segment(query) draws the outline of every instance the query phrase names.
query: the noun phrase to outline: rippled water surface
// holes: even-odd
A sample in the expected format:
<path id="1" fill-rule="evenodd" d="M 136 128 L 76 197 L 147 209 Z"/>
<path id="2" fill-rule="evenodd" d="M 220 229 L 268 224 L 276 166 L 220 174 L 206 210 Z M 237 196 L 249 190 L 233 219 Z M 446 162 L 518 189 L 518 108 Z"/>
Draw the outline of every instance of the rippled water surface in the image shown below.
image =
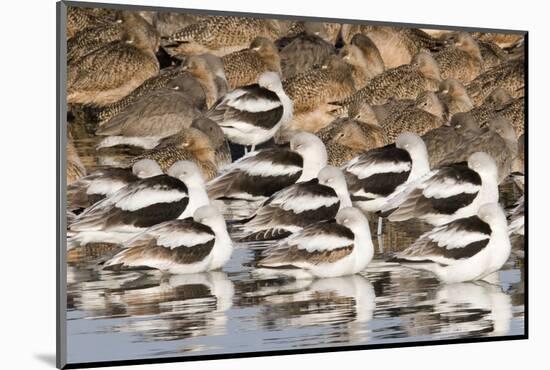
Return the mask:
<path id="1" fill-rule="evenodd" d="M 92 261 L 69 262 L 67 279 L 68 301 L 68 362 L 106 361 L 143 358 L 310 348 L 445 339 L 514 335 L 524 334 L 524 273 L 522 240 L 516 240 L 510 261 L 488 282 L 465 283 L 448 285 L 440 284 L 430 273 L 416 271 L 383 262 L 387 254 L 404 248 L 430 227 L 411 222 L 400 224 L 385 224 L 383 239 L 373 238 L 376 252 L 374 261 L 360 275 L 311 281 L 271 280 L 256 280 L 251 277 L 249 264 L 267 244 L 237 244 L 233 257 L 223 271 L 191 275 L 163 275 L 157 272 L 121 272 L 103 271 Z M 97 159 L 92 140 L 77 142 L 77 147 L 89 169 L 123 160 L 124 156 L 108 154 Z M 501 199 L 505 205 L 510 205 L 520 194 L 510 185 L 503 188 Z M 227 209 L 228 214 L 246 214 L 247 210 L 242 204 Z M 371 221 L 371 231 L 376 229 Z M 233 227 L 231 233 L 239 234 Z"/>

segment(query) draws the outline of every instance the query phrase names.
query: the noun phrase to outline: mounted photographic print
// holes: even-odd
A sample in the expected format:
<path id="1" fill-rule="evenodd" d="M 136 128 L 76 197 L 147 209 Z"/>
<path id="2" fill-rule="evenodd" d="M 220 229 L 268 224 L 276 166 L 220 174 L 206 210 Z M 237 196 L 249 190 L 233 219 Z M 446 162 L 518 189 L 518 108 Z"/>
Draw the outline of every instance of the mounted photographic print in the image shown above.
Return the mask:
<path id="1" fill-rule="evenodd" d="M 332 19 L 62 1 L 58 5 L 58 242 L 57 249 L 58 295 L 57 367 L 69 368 L 445 344 L 527 338 L 526 154 L 528 32 L 522 31 Z"/>

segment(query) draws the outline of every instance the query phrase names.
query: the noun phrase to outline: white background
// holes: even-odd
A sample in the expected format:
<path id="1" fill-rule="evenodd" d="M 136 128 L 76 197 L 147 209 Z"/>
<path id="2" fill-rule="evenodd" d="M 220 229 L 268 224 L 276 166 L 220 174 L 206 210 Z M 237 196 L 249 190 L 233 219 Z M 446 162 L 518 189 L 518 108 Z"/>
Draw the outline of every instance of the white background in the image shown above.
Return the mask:
<path id="1" fill-rule="evenodd" d="M 55 349 L 55 108 L 55 4 L 54 0 L 26 1 L 11 0 L 2 3 L 0 55 L 1 64 L 0 89 L 2 100 L 0 104 L 0 213 L 2 217 L 0 250 L 1 280 L 2 355 L 0 361 L 2 368 L 53 368 Z M 510 1 L 415 1 L 387 0 L 382 2 L 349 0 L 317 1 L 278 0 L 274 1 L 223 0 L 150 0 L 110 1 L 120 3 L 316 16 L 326 17 L 519 29 L 530 30 L 530 121 L 529 149 L 530 167 L 530 264 L 529 268 L 530 340 L 522 341 L 362 351 L 326 354 L 288 356 L 140 366 L 149 369 L 251 369 L 260 367 L 264 370 L 288 367 L 315 369 L 354 368 L 461 369 L 516 369 L 533 364 L 536 369 L 547 365 L 548 356 L 543 351 L 548 350 L 550 341 L 548 273 L 549 268 L 548 221 L 548 137 L 550 133 L 548 80 L 549 54 L 548 12 L 544 2 Z"/>

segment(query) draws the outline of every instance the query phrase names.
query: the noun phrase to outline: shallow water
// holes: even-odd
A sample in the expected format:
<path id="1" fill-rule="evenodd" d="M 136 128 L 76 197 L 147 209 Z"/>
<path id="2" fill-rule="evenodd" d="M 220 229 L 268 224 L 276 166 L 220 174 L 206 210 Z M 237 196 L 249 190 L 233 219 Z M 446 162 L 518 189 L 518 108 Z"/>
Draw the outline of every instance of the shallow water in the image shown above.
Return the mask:
<path id="1" fill-rule="evenodd" d="M 360 275 L 311 281 L 271 280 L 252 279 L 248 265 L 268 243 L 237 244 L 233 257 L 223 271 L 191 275 L 169 276 L 154 272 L 121 272 L 103 271 L 91 262 L 69 264 L 67 278 L 68 362 L 106 361 L 143 358 L 310 348 L 446 339 L 517 335 L 524 333 L 524 271 L 521 240 L 515 242 L 515 250 L 506 265 L 488 282 L 441 285 L 429 272 L 420 272 L 383 262 L 388 253 L 402 250 L 430 227 L 414 222 L 398 224 L 385 224 L 383 239 L 373 238 L 375 245 L 375 259 Z M 89 139 L 75 143 L 89 170 L 109 163 L 124 162 L 125 153 L 98 157 L 93 147 L 95 140 Z M 508 206 L 520 195 L 511 184 L 502 188 L 501 201 Z M 226 210 L 229 214 L 243 216 L 249 211 L 241 204 Z M 238 230 L 232 228 L 231 233 L 237 236 Z M 375 223 L 371 221 L 371 230 L 375 231 Z"/>

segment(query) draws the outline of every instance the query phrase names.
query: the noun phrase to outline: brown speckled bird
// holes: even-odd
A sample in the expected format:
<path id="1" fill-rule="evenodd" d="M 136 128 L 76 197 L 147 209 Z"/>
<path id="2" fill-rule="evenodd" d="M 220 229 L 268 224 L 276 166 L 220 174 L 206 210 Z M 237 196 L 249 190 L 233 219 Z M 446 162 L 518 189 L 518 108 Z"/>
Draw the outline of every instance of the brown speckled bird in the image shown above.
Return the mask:
<path id="1" fill-rule="evenodd" d="M 209 108 L 221 97 L 228 91 L 228 82 L 225 74 L 223 70 L 223 64 L 220 58 L 217 57 L 210 54 L 202 54 L 204 55 L 191 56 L 185 59 L 181 65 L 181 69 L 187 72 L 199 82 L 203 89 L 206 96 L 207 107 Z"/>
<path id="2" fill-rule="evenodd" d="M 515 44 L 523 39 L 523 34 L 505 33 L 478 32 L 473 32 L 472 35 L 478 39 L 484 41 L 490 41 L 495 43 L 502 48 L 511 46 Z"/>
<path id="3" fill-rule="evenodd" d="M 421 52 L 416 55 L 410 64 L 387 70 L 381 74 L 373 78 L 366 86 L 347 98 L 334 104 L 340 106 L 333 112 L 338 115 L 347 110 L 350 105 L 360 101 L 365 101 L 373 105 L 380 105 L 385 103 L 390 99 L 415 99 L 421 92 L 428 91 L 435 91 L 438 89 L 441 79 L 438 66 L 432 56 L 428 53 Z"/>
<path id="4" fill-rule="evenodd" d="M 67 41 L 67 62 L 69 66 L 82 57 L 100 48 L 106 44 L 111 42 L 123 40 L 129 32 L 136 28 L 141 29 L 148 39 L 155 52 L 158 48 L 159 44 L 159 36 L 155 29 L 146 21 L 140 16 L 134 12 L 122 11 L 117 18 L 116 22 L 109 23 L 87 28 L 77 33 Z"/>
<path id="5" fill-rule="evenodd" d="M 482 133 L 477 123 L 468 112 L 461 112 L 451 116 L 450 125 L 446 125 L 430 130 L 422 136 L 429 154 L 430 167 L 435 167 L 447 159 L 449 155 L 453 153 L 458 147 L 474 137 Z"/>
<path id="6" fill-rule="evenodd" d="M 476 152 L 482 151 L 490 155 L 497 162 L 499 183 L 510 174 L 512 162 L 517 157 L 517 138 L 514 130 L 510 123 L 506 118 L 499 116 L 495 116 L 487 125 L 488 130 L 484 130 L 481 134 L 475 136 L 470 140 L 457 147 L 456 150 L 449 154 L 442 164 L 454 163 L 459 162 L 466 161 L 470 155 Z"/>
<path id="7" fill-rule="evenodd" d="M 501 88 L 496 88 L 488 95 L 482 104 L 470 110 L 470 113 L 479 125 L 483 125 L 491 118 L 495 115 L 496 110 L 501 108 L 510 103 L 513 99 L 509 93 L 505 90 Z"/>
<path id="8" fill-rule="evenodd" d="M 161 36 L 162 37 L 168 37 L 173 34 L 183 29 L 188 26 L 199 22 L 204 20 L 208 18 L 208 16 L 199 15 L 193 14 L 179 13 L 173 12 L 155 12 L 155 13 L 152 19 L 152 23 Z"/>
<path id="9" fill-rule="evenodd" d="M 324 23 L 314 22 L 303 22 L 303 31 L 294 35 L 281 38 L 276 43 L 280 51 L 279 51 L 283 79 L 287 79 L 307 71 L 322 64 L 329 56 L 336 54 L 336 50 L 333 44 L 323 37 L 325 28 Z"/>
<path id="10" fill-rule="evenodd" d="M 486 100 L 483 105 L 473 110 L 474 116 L 481 127 L 485 127 L 491 119 L 497 116 L 501 116 L 509 120 L 515 131 L 517 136 L 524 134 L 525 122 L 525 118 L 524 114 L 525 110 L 525 99 L 523 96 L 516 98 L 512 98 L 507 92 L 502 89 L 496 89 Z"/>
<path id="11" fill-rule="evenodd" d="M 443 118 L 444 112 L 444 108 L 442 104 L 435 93 L 431 92 L 426 92 L 420 94 L 417 98 L 414 106 L 409 107 L 395 115 L 388 116 L 382 125 L 389 143 L 393 143 L 399 134 L 403 132 L 412 132 L 421 135 L 444 124 L 445 120 Z"/>
<path id="12" fill-rule="evenodd" d="M 368 150 L 386 145 L 388 142 L 383 129 L 379 125 L 375 114 L 371 107 L 366 103 L 362 103 L 359 107 L 355 107 L 350 110 L 350 117 L 336 119 L 326 127 L 322 129 L 316 134 L 324 143 L 327 151 L 329 165 L 340 166 L 362 152 Z"/>
<path id="13" fill-rule="evenodd" d="M 468 94 L 476 106 L 480 105 L 490 93 L 499 87 L 508 92 L 512 97 L 516 98 L 524 95 L 525 80 L 524 79 L 525 72 L 524 67 L 524 58 L 518 58 L 500 64 L 481 74 L 466 86 Z"/>
<path id="14" fill-rule="evenodd" d="M 261 36 L 265 37 L 271 40 L 276 40 L 280 35 L 280 31 L 279 23 L 273 20 L 230 16 L 211 16 L 199 22 L 188 26 L 170 36 L 165 44 L 165 49 L 170 53 L 189 55 L 195 54 L 210 53 L 220 56 L 249 47 L 254 38 Z"/>
<path id="15" fill-rule="evenodd" d="M 445 108 L 445 118 L 450 117 L 459 112 L 469 112 L 474 106 L 466 91 L 465 87 L 457 80 L 453 78 L 449 78 L 441 82 L 437 95 Z"/>
<path id="16" fill-rule="evenodd" d="M 264 37 L 257 37 L 252 42 L 249 48 L 237 51 L 226 55 L 222 57 L 223 66 L 229 87 L 231 89 L 256 83 L 260 75 L 265 72 L 270 71 L 275 72 L 281 75 L 281 66 L 278 51 L 274 43 L 270 40 Z"/>
<path id="17" fill-rule="evenodd" d="M 384 66 L 383 61 L 376 47 L 368 37 L 361 34 L 356 34 L 353 38 L 351 43 L 343 47 L 340 51 L 340 56 L 351 66 L 355 85 L 357 89 L 364 87 L 372 78 L 380 74 L 384 71 Z"/>
<path id="18" fill-rule="evenodd" d="M 478 45 L 480 50 L 483 62 L 483 72 L 493 67 L 498 65 L 503 62 L 507 61 L 509 58 L 506 52 L 502 49 L 494 42 L 490 41 L 477 40 Z"/>
<path id="19" fill-rule="evenodd" d="M 447 40 L 451 45 L 435 54 L 434 57 L 439 66 L 441 75 L 443 79 L 454 78 L 464 84 L 468 83 L 478 76 L 482 71 L 483 65 L 483 60 L 477 43 L 469 33 L 465 32 L 457 32 L 448 35 Z"/>
<path id="20" fill-rule="evenodd" d="M 361 33 L 369 37 L 377 47 L 385 64 L 386 68 L 394 68 L 405 64 L 409 64 L 414 56 L 419 52 L 425 50 L 435 51 L 440 49 L 446 45 L 444 41 L 437 39 L 418 29 L 380 26 L 376 26 L 363 24 L 344 24 L 342 27 L 342 38 L 345 43 L 350 43 L 355 34 Z"/>
<path id="21" fill-rule="evenodd" d="M 83 164 L 77 152 L 73 142 L 72 136 L 69 133 L 67 136 L 67 150 L 66 148 L 67 156 L 67 175 L 66 184 L 69 185 L 82 177 L 86 175 L 86 169 Z"/>
<path id="22" fill-rule="evenodd" d="M 73 6 L 67 6 L 67 37 L 70 38 L 77 34 L 78 32 L 91 27 L 104 26 L 116 22 L 116 11 L 111 9 L 97 8 L 89 8 Z"/>
<path id="23" fill-rule="evenodd" d="M 336 44 L 341 28 L 341 24 L 337 23 L 320 22 L 302 21 L 291 22 L 289 29 L 286 33 L 286 37 L 293 37 L 305 33 L 312 35 L 316 35 L 320 37 L 328 42 L 333 45 Z"/>
<path id="24" fill-rule="evenodd" d="M 338 56 L 335 55 L 328 58 L 326 62 L 319 68 L 314 68 L 307 72 L 286 80 L 282 83 L 286 93 L 293 102 L 294 106 L 293 119 L 291 126 L 292 130 L 300 130 L 314 132 L 325 126 L 332 121 L 332 117 L 328 112 L 330 108 L 327 105 L 328 102 L 341 99 L 351 94 L 355 91 L 351 67 Z"/>
<path id="25" fill-rule="evenodd" d="M 223 131 L 217 123 L 205 117 L 198 117 L 191 123 L 191 128 L 197 129 L 204 133 L 209 139 L 215 152 L 215 163 L 218 169 L 219 169 L 231 163 L 231 154 L 228 142 L 224 135 Z M 188 130 L 185 129 L 180 132 L 162 139 L 157 144 L 154 149 L 159 149 L 177 146 L 183 141 L 185 140 L 188 135 Z"/>
<path id="26" fill-rule="evenodd" d="M 525 164 L 524 160 L 525 156 L 525 136 L 523 133 L 518 139 L 518 151 L 517 155 L 512 164 L 511 172 L 518 172 L 524 174 L 525 170 Z M 520 187 L 521 189 L 521 184 Z"/>
<path id="27" fill-rule="evenodd" d="M 188 76 L 180 76 L 170 82 L 167 86 L 153 91 L 137 99 L 123 111 L 115 116 L 97 129 L 96 134 L 107 136 L 141 137 L 145 136 L 154 137 L 165 137 L 179 132 L 182 128 L 190 126 L 194 118 L 201 115 L 197 105 L 202 99 L 197 99 L 197 94 L 190 91 L 203 91 L 199 83 Z"/>
<path id="28" fill-rule="evenodd" d="M 192 161 L 198 166 L 202 173 L 205 180 L 208 181 L 217 175 L 216 155 L 214 147 L 212 142 L 206 134 L 199 130 L 194 128 L 184 128 L 174 136 L 167 138 L 155 148 L 147 151 L 131 160 L 130 165 L 142 159 L 146 158 L 155 160 L 159 165 L 163 171 L 166 171 L 171 165 L 180 160 L 187 160 Z"/>
<path id="29" fill-rule="evenodd" d="M 114 103 L 127 95 L 149 78 L 159 73 L 159 64 L 155 54 L 156 45 L 152 45 L 147 33 L 141 27 L 131 28 L 122 40 L 110 42 L 77 60 L 68 68 L 67 83 L 67 100 L 69 104 L 73 103 L 100 106 L 104 106 Z"/>
<path id="30" fill-rule="evenodd" d="M 153 91 L 167 86 L 172 81 L 179 76 L 185 73 L 181 68 L 173 66 L 162 70 L 159 74 L 148 79 L 142 84 L 125 97 L 116 102 L 105 107 L 97 114 L 98 119 L 101 125 L 125 109 L 139 98 Z"/>

